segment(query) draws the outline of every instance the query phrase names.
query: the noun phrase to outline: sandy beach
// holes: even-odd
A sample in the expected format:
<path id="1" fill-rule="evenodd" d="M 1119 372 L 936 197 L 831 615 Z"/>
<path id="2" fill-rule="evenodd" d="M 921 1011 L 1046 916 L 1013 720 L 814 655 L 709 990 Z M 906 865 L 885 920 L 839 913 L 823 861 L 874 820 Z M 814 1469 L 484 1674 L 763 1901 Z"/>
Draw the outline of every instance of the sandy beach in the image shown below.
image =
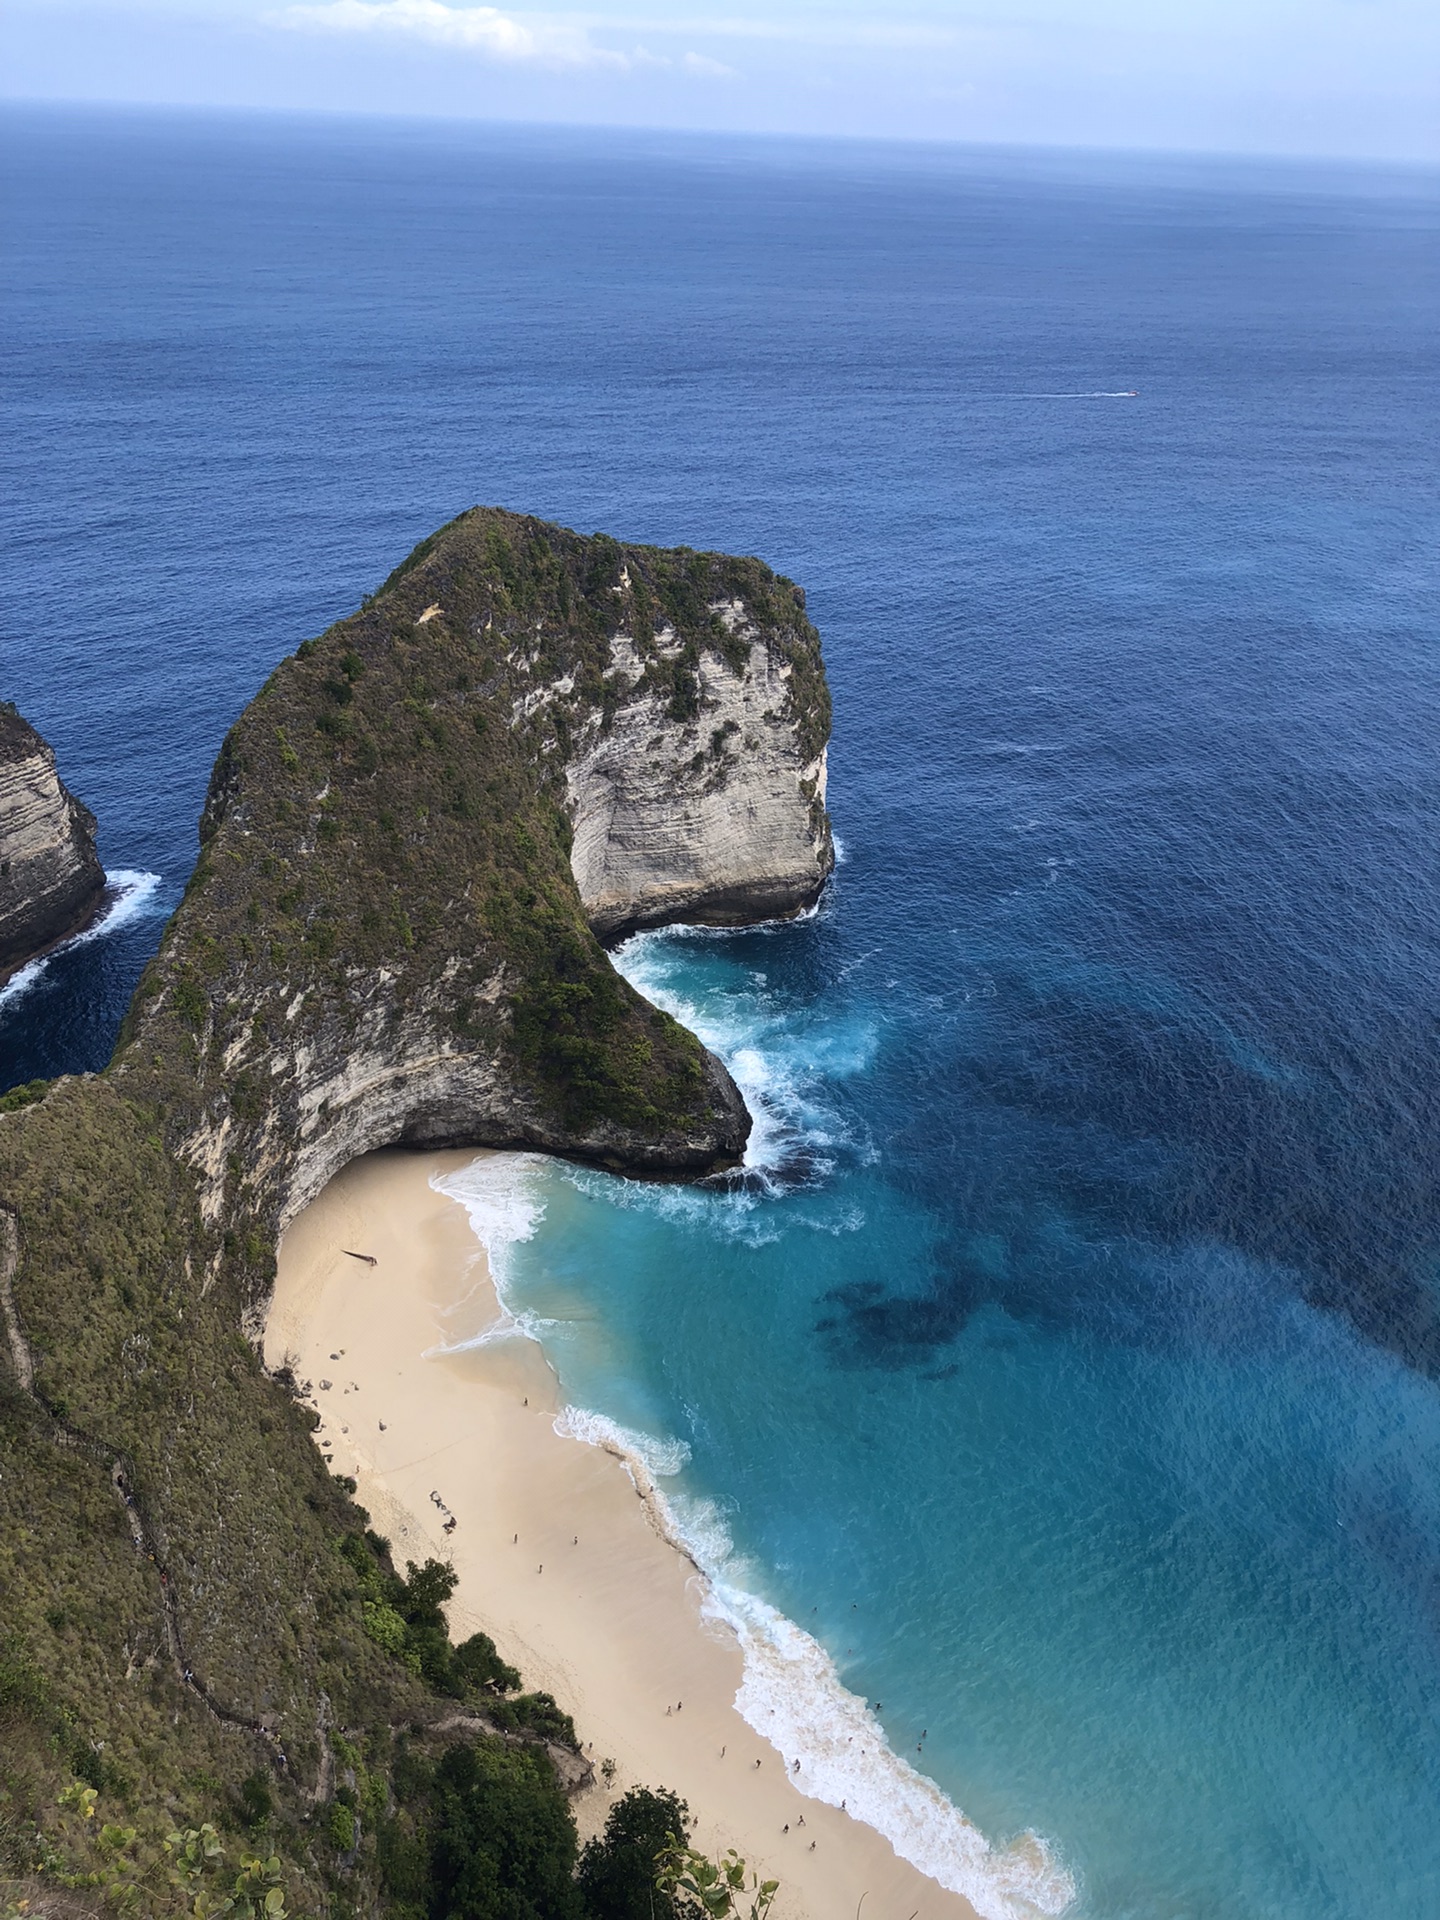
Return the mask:
<path id="1" fill-rule="evenodd" d="M 391 1538 L 396 1561 L 450 1558 L 460 1579 L 450 1618 L 455 1638 L 483 1626 L 532 1688 L 546 1688 L 573 1714 L 598 1780 L 575 1804 L 582 1837 L 600 1828 L 611 1800 L 633 1784 L 671 1787 L 690 1803 L 699 1845 L 733 1848 L 783 1885 L 776 1920 L 841 1920 L 863 1907 L 864 1920 L 973 1920 L 974 1908 L 899 1858 L 883 1835 L 792 1786 L 783 1757 L 742 1720 L 734 1705 L 743 1659 L 732 1631 L 702 1617 L 703 1579 L 669 1539 L 616 1456 L 556 1434 L 557 1384 L 538 1346 L 519 1337 L 459 1354 L 436 1353 L 492 1324 L 499 1312 L 484 1258 L 462 1207 L 429 1186 L 431 1176 L 470 1164 L 476 1155 L 383 1153 L 349 1166 L 285 1234 L 265 1342 L 268 1364 L 292 1363 L 323 1415 L 317 1438 L 338 1472 L 353 1474 L 375 1527 Z M 615 1763 L 608 1787 L 597 1774 L 605 1759 Z M 343 1252 L 346 1247 L 374 1257 L 374 1267 Z"/>

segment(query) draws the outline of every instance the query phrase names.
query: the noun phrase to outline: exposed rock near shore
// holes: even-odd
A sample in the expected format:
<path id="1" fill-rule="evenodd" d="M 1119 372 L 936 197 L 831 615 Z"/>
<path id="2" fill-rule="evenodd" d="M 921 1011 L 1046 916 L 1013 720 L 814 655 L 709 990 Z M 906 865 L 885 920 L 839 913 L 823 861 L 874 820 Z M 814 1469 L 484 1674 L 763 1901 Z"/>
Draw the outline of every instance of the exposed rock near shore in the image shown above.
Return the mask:
<path id="1" fill-rule="evenodd" d="M 671 626 L 656 632 L 649 657 L 623 628 L 615 634 L 605 678 L 625 696 L 608 728 L 591 727 L 567 767 L 567 801 L 575 833 L 571 862 L 591 925 L 602 938 L 615 939 L 643 927 L 677 921 L 730 926 L 791 915 L 815 903 L 834 860 L 825 806 L 826 754 L 804 686 L 795 695 L 795 648 L 777 644 L 774 630 L 762 631 L 746 601 L 739 596 L 710 609 L 724 630 L 693 659 L 695 716 L 677 727 L 664 686 L 654 684 L 653 662 L 679 658 L 684 644 Z M 802 621 L 798 595 L 792 618 Z"/>
<path id="2" fill-rule="evenodd" d="M 620 1171 L 693 1176 L 736 1164 L 750 1120 L 724 1066 L 618 976 L 595 937 L 680 917 L 731 924 L 796 911 L 816 898 L 833 861 L 823 795 L 829 708 L 817 643 L 798 590 L 753 559 L 634 547 L 479 508 L 427 540 L 366 607 L 285 662 L 232 730 L 218 761 L 202 826 L 203 859 L 138 997 L 115 1073 L 151 1077 L 155 1059 L 185 1064 L 168 1099 L 179 1151 L 200 1176 L 203 1216 L 220 1227 L 258 1229 L 265 1243 L 352 1157 L 385 1144 L 519 1145 L 587 1158 Z"/>
<path id="3" fill-rule="evenodd" d="M 0 983 L 23 964 L 85 927 L 104 898 L 105 875 L 95 850 L 93 814 L 60 782 L 52 749 L 8 702 L 0 705 Z"/>

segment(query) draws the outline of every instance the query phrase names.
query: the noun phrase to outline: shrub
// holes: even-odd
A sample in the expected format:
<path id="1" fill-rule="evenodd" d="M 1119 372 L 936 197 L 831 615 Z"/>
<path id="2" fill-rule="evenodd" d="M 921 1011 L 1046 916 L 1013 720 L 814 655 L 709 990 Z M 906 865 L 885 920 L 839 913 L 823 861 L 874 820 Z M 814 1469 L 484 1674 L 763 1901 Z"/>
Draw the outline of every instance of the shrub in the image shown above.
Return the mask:
<path id="1" fill-rule="evenodd" d="M 579 1744 L 572 1717 L 562 1709 L 549 1693 L 541 1691 L 520 1695 L 513 1700 L 497 1700 L 490 1709 L 490 1716 L 497 1725 L 512 1731 L 528 1731 L 578 1751 Z"/>
<path id="2" fill-rule="evenodd" d="M 26 1720 L 44 1724 L 52 1713 L 49 1689 L 44 1678 L 15 1646 L 0 1646 L 0 1728 Z"/>
<path id="3" fill-rule="evenodd" d="M 478 1632 L 453 1649 L 451 1671 L 461 1691 L 505 1693 L 517 1690 L 522 1682 L 518 1671 L 501 1659 L 492 1639 L 484 1632 Z"/>
<path id="4" fill-rule="evenodd" d="M 363 1603 L 362 1618 L 365 1631 L 370 1638 L 387 1652 L 403 1659 L 407 1651 L 408 1637 L 406 1623 L 395 1609 L 382 1601 L 367 1600 Z M 419 1670 L 417 1659 L 414 1670 Z"/>
<path id="5" fill-rule="evenodd" d="M 429 1886 L 431 1911 L 450 1920 L 582 1920 L 583 1910 L 573 1878 L 577 1849 L 573 1817 L 546 1755 L 532 1748 L 485 1742 L 448 1748 L 438 1765 L 433 1793 Z"/>
<path id="6" fill-rule="evenodd" d="M 443 1757 L 437 1777 L 438 1827 L 432 1862 L 433 1898 L 440 1911 L 459 1920 L 558 1920 L 581 1912 L 572 1877 L 577 1847 L 573 1821 L 556 1788 L 550 1763 L 531 1749 L 479 1746 L 453 1748 Z"/>
<path id="7" fill-rule="evenodd" d="M 254 1829 L 266 1826 L 274 1814 L 274 1801 L 267 1775 L 257 1769 L 242 1782 L 237 1798 L 237 1815 L 245 1826 Z"/>
<path id="8" fill-rule="evenodd" d="M 43 1079 L 36 1079 L 12 1088 L 0 1096 L 0 1113 L 16 1111 L 43 1099 L 51 1083 Z"/>

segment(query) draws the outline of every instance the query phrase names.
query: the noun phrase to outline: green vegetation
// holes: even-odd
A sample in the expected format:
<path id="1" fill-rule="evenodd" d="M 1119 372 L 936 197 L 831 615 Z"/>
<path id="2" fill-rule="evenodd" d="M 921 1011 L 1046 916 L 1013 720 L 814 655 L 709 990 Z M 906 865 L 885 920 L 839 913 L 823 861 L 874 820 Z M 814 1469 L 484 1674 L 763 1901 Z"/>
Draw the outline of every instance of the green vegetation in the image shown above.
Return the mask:
<path id="1" fill-rule="evenodd" d="M 0 1113 L 15 1112 L 44 1098 L 50 1083 L 41 1078 L 14 1087 L 0 1095 Z"/>
<path id="2" fill-rule="evenodd" d="M 585 1914 L 573 1876 L 577 1850 L 574 1822 L 545 1753 L 534 1748 L 487 1740 L 451 1745 L 433 1766 L 410 1758 L 397 1774 L 399 1804 L 381 1836 L 382 1886 L 397 1920 L 581 1920 Z"/>
<path id="3" fill-rule="evenodd" d="M 527 1692 L 484 1633 L 453 1647 L 444 1620 L 454 1575 L 434 1560 L 398 1573 L 347 1483 L 330 1476 L 293 1383 L 266 1375 L 254 1350 L 297 1159 L 331 1117 L 296 1062 L 347 1063 L 405 1031 L 507 1093 L 494 1137 L 664 1168 L 714 1162 L 723 1095 L 697 1041 L 623 982 L 590 932 L 570 873 L 561 763 L 582 728 L 605 728 L 616 709 L 609 643 L 622 624 L 675 717 L 691 715 L 701 651 L 738 648 L 711 606 L 739 598 L 786 665 L 801 738 L 823 744 L 829 705 L 801 594 L 754 560 L 622 545 L 479 509 L 432 535 L 363 607 L 280 666 L 223 742 L 200 827 L 202 855 L 102 1076 L 33 1083 L 0 1096 L 0 1902 L 72 1918 L 108 1905 L 147 1916 L 368 1920 L 374 1914 L 583 1916 L 585 1880 L 561 1779 L 583 1769 L 571 1720 L 549 1695 Z M 643 1821 L 604 1858 L 654 1866 Z"/>
<path id="4" fill-rule="evenodd" d="M 387 1570 L 388 1543 L 369 1530 L 363 1535 L 351 1532 L 342 1538 L 339 1550 L 358 1576 L 362 1597 L 362 1620 L 368 1636 L 439 1693 L 459 1698 L 510 1693 L 521 1685 L 519 1673 L 501 1660 L 490 1636 L 478 1632 L 458 1646 L 452 1646 L 443 1609 L 457 1583 L 452 1568 L 430 1558 L 421 1568 L 407 1562 L 407 1578 L 402 1580 Z"/>
<path id="5" fill-rule="evenodd" d="M 681 1911 L 672 1892 L 660 1888 L 657 1878 L 661 1861 L 677 1843 L 683 1845 L 691 1831 L 687 1803 L 665 1788 L 655 1791 L 641 1788 L 629 1791 L 610 1809 L 605 1832 L 587 1844 L 581 1855 L 577 1876 L 584 1906 L 591 1920 L 676 1920 Z"/>
<path id="6" fill-rule="evenodd" d="M 760 1879 L 733 1848 L 716 1861 L 674 1836 L 659 1859 L 657 1877 L 660 1889 L 679 1900 L 678 1912 L 687 1916 L 714 1916 L 714 1920 L 764 1920 L 778 1895 L 779 1881 Z"/>

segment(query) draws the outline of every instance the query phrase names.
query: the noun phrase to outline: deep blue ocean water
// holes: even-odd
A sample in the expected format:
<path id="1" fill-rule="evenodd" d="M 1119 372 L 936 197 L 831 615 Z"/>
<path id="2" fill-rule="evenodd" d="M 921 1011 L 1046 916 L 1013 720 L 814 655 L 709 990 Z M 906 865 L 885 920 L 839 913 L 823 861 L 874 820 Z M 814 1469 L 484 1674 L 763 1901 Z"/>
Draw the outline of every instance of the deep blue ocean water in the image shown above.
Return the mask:
<path id="1" fill-rule="evenodd" d="M 3 1080 L 98 1065 L 189 866 L 208 767 L 225 728 L 278 658 L 356 603 L 425 531 L 477 500 L 639 539 L 756 551 L 807 586 L 836 694 L 831 808 L 847 856 L 817 917 L 780 930 L 643 938 L 622 964 L 727 1052 L 760 1112 L 759 1178 L 740 1195 L 635 1188 L 574 1169 L 518 1167 L 536 1224 L 503 1255 L 511 1304 L 538 1318 L 571 1400 L 655 1442 L 673 1506 L 726 1576 L 812 1631 L 903 1752 L 995 1840 L 1041 1833 L 1095 1920 L 1429 1920 L 1440 1911 L 1440 867 L 1435 512 L 1440 178 L 1397 172 L 449 126 L 5 109 L 3 681 L 98 815 L 107 866 L 161 876 L 149 906 L 0 1005 Z"/>

